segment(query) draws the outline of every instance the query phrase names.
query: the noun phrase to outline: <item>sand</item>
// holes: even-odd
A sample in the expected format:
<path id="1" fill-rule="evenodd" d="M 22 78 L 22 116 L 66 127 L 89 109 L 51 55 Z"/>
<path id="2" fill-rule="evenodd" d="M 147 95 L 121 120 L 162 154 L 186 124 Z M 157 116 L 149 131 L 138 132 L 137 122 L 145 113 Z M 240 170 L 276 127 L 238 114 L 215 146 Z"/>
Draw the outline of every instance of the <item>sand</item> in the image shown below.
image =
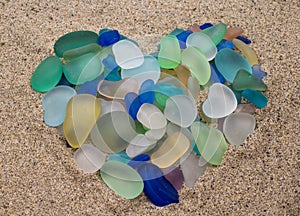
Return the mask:
<path id="1" fill-rule="evenodd" d="M 226 215 L 299 215 L 299 209 L 299 66 L 299 12 L 300 6 L 298 1 L 274 1 L 270 0 L 240 1 L 235 0 L 223 1 L 170 1 L 149 0 L 139 1 L 42 1 L 0 0 L 1 29 L 0 34 L 0 98 L 0 215 Z M 269 102 L 266 108 L 256 112 L 257 126 L 255 132 L 239 147 L 230 146 L 221 166 L 210 168 L 191 190 L 185 186 L 180 192 L 180 203 L 162 208 L 153 206 L 144 195 L 134 200 L 126 200 L 118 196 L 105 185 L 97 174 L 84 175 L 74 164 L 72 150 L 66 149 L 64 139 L 55 128 L 50 128 L 43 123 L 43 112 L 41 104 L 41 94 L 32 90 L 29 83 L 32 72 L 42 59 L 53 54 L 53 44 L 61 35 L 74 30 L 92 30 L 97 32 L 102 28 L 118 29 L 121 33 L 140 41 L 144 51 L 154 51 L 159 38 L 176 27 L 185 28 L 194 23 L 201 24 L 207 22 L 218 23 L 220 20 L 230 26 L 238 26 L 244 29 L 244 34 L 253 40 L 251 46 L 256 52 L 263 68 L 269 75 L 265 80 L 269 88 L 267 95 Z"/>

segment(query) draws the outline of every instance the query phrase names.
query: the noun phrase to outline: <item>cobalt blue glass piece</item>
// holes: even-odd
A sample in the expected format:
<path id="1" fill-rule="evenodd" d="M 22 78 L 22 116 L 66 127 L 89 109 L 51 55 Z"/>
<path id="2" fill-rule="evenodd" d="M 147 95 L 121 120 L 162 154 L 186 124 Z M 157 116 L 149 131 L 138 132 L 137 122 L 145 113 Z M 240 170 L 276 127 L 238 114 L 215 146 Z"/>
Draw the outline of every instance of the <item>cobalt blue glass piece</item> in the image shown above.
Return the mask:
<path id="1" fill-rule="evenodd" d="M 100 34 L 98 38 L 98 43 L 102 46 L 109 46 L 119 41 L 120 39 L 120 35 L 118 31 L 116 30 L 107 30 L 109 31 L 105 31 Z"/>
<path id="2" fill-rule="evenodd" d="M 125 103 L 128 113 L 133 119 L 133 120 L 137 120 L 137 113 L 142 104 L 139 99 L 139 97 L 136 93 L 132 92 L 130 92 L 125 95 L 125 100 L 124 98 Z"/>
<path id="3" fill-rule="evenodd" d="M 180 28 L 176 28 L 171 32 L 170 31 L 169 35 L 175 35 L 175 36 L 179 34 L 184 31 L 186 30 Z"/>
<path id="4" fill-rule="evenodd" d="M 232 85 L 232 84 L 228 86 L 233 92 L 235 94 L 237 101 L 238 104 L 241 104 L 242 96 L 242 91 L 238 91 L 233 88 Z"/>
<path id="5" fill-rule="evenodd" d="M 220 40 L 222 41 L 217 45 L 217 50 L 220 51 L 222 49 L 226 48 L 233 49 L 234 45 L 232 42 L 224 39 Z"/>
<path id="6" fill-rule="evenodd" d="M 216 83 L 220 83 L 224 84 L 226 81 L 226 80 L 221 73 L 220 73 L 215 65 L 211 63 L 210 65 L 211 71 L 211 76 L 210 78 L 212 82 Z"/>
<path id="7" fill-rule="evenodd" d="M 118 161 L 123 163 L 128 164 L 130 160 L 130 157 L 125 153 L 127 152 L 122 151 L 120 152 L 119 152 L 109 155 L 108 160 L 113 160 Z"/>
<path id="8" fill-rule="evenodd" d="M 256 91 L 252 89 L 244 89 L 246 90 L 242 91 L 242 96 L 250 102 L 254 104 L 256 107 L 260 108 L 264 108 L 267 104 L 268 100 L 266 96 L 260 92 Z"/>
<path id="9" fill-rule="evenodd" d="M 214 25 L 210 23 L 204 23 L 206 24 L 200 25 L 200 29 L 203 30 L 212 26 Z"/>
<path id="10" fill-rule="evenodd" d="M 148 103 L 153 104 L 154 102 L 155 96 L 154 91 L 154 87 L 155 85 L 153 80 L 151 79 L 147 79 L 149 80 L 145 80 L 142 84 L 139 91 L 139 98 L 141 103 Z"/>
<path id="11" fill-rule="evenodd" d="M 253 65 L 252 68 L 252 75 L 261 80 L 266 76 L 267 76 L 267 74 L 264 70 L 263 72 L 260 65 Z"/>
<path id="12" fill-rule="evenodd" d="M 166 95 L 170 97 L 177 95 L 183 95 L 185 94 L 185 90 L 180 88 L 178 88 L 174 85 L 170 83 L 157 83 L 155 86 L 155 92 L 156 92 Z"/>
<path id="13" fill-rule="evenodd" d="M 242 41 L 247 44 L 250 44 L 251 42 L 251 40 L 247 38 L 242 36 L 240 36 L 236 37 L 236 38 Z"/>
<path id="14" fill-rule="evenodd" d="M 103 76 L 101 75 L 99 76 L 95 79 L 91 81 L 88 81 L 81 85 L 77 90 L 77 94 L 90 94 L 94 96 L 98 95 L 97 94 L 97 87 L 100 81 L 103 80 Z"/>
<path id="15" fill-rule="evenodd" d="M 180 33 L 177 35 L 176 36 L 179 41 L 183 41 L 186 42 L 188 36 L 193 33 L 193 32 L 189 30 L 185 30 L 187 31 L 184 31 Z"/>
<path id="16" fill-rule="evenodd" d="M 138 168 L 138 171 L 144 181 L 144 192 L 145 194 L 154 205 L 162 207 L 173 203 L 177 203 L 179 202 L 179 198 L 177 190 L 174 187 L 163 175 L 163 174 L 159 167 L 158 167 L 153 164 L 149 163 L 144 164 Z"/>
<path id="17" fill-rule="evenodd" d="M 56 85 L 58 86 L 63 85 L 73 87 L 74 85 L 69 82 L 66 78 L 64 74 L 65 73 L 63 73 L 61 78 L 58 84 Z"/>
<path id="18" fill-rule="evenodd" d="M 132 159 L 128 164 L 130 166 L 135 169 L 139 168 L 142 165 L 150 161 L 150 156 L 146 154 L 141 154 L 137 156 Z"/>
<path id="19" fill-rule="evenodd" d="M 100 30 L 98 34 L 99 35 L 100 35 L 105 32 L 110 31 L 111 31 L 111 30 L 107 28 L 104 28 Z"/>

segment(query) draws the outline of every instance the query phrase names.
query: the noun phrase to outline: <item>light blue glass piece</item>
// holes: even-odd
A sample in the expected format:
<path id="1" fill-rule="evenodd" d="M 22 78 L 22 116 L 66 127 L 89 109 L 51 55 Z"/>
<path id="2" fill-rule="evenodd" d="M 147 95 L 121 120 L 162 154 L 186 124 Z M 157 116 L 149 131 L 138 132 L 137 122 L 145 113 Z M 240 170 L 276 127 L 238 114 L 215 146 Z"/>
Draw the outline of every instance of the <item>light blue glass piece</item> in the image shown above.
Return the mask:
<path id="1" fill-rule="evenodd" d="M 252 70 L 251 66 L 247 60 L 241 55 L 231 49 L 227 48 L 224 48 L 218 52 L 215 58 L 215 64 L 220 73 L 224 76 L 224 78 L 230 82 L 234 82 L 233 81 L 236 75 L 239 70 L 243 69 L 252 74 Z"/>
<path id="2" fill-rule="evenodd" d="M 127 152 L 122 151 L 120 152 L 119 152 L 112 154 L 108 157 L 108 161 L 111 160 L 113 160 L 121 162 L 127 164 L 129 163 L 131 159 L 130 158 L 126 153 Z"/>
<path id="3" fill-rule="evenodd" d="M 226 81 L 225 79 L 220 72 L 219 72 L 214 64 L 210 64 L 211 72 L 211 76 L 210 78 L 212 82 L 217 83 L 217 82 L 220 83 L 224 84 Z"/>
<path id="4" fill-rule="evenodd" d="M 262 80 L 266 75 L 267 77 L 267 73 L 266 72 L 262 70 L 260 65 L 253 65 L 252 68 L 252 72 L 253 76 L 254 76 L 259 79 Z"/>
<path id="5" fill-rule="evenodd" d="M 226 48 L 233 49 L 234 45 L 232 42 L 224 39 L 220 40 L 222 41 L 217 45 L 217 50 L 220 51 L 222 49 Z"/>
<path id="6" fill-rule="evenodd" d="M 97 88 L 98 84 L 102 79 L 103 81 L 103 75 L 98 76 L 96 79 L 95 79 L 91 81 L 88 81 L 81 85 L 77 90 L 77 94 L 90 94 L 96 96 L 97 94 Z"/>
<path id="7" fill-rule="evenodd" d="M 185 90 L 180 88 L 178 88 L 174 85 L 170 83 L 159 83 L 155 85 L 155 92 L 156 92 L 169 96 L 167 97 L 171 97 L 177 95 L 183 95 L 185 94 Z"/>
<path id="8" fill-rule="evenodd" d="M 260 108 L 264 108 L 267 104 L 268 100 L 266 96 L 260 92 L 251 89 L 247 89 L 243 91 L 242 92 L 242 96 L 246 99 L 252 103 L 257 107 Z"/>
<path id="9" fill-rule="evenodd" d="M 155 94 L 154 93 L 155 85 L 153 80 L 149 79 L 145 81 L 144 81 L 141 86 L 139 92 L 139 98 L 141 103 L 148 103 L 153 104 L 154 102 L 154 98 Z"/>

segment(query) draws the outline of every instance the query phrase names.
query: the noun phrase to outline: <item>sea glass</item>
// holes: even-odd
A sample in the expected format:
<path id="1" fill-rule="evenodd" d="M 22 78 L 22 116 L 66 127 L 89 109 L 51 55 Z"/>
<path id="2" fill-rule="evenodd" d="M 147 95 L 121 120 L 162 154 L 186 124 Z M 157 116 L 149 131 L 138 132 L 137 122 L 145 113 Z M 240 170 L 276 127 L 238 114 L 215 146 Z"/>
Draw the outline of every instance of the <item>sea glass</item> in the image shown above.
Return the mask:
<path id="1" fill-rule="evenodd" d="M 137 114 L 142 104 L 139 98 L 139 95 L 133 92 L 126 93 L 124 101 L 129 115 L 134 119 L 132 120 L 137 120 Z"/>
<path id="2" fill-rule="evenodd" d="M 94 96 L 98 95 L 97 94 L 97 87 L 100 81 L 103 80 L 103 76 L 101 75 L 99 76 L 95 79 L 91 81 L 88 81 L 78 87 L 76 91 L 77 91 L 77 94 L 90 94 Z"/>
<path id="3" fill-rule="evenodd" d="M 236 109 L 235 112 L 236 113 L 242 112 L 243 113 L 254 114 L 256 109 L 255 105 L 251 103 L 246 103 L 248 104 L 239 104 Z"/>
<path id="4" fill-rule="evenodd" d="M 195 102 L 199 100 L 198 99 L 200 91 L 200 86 L 197 79 L 194 77 L 190 76 L 188 79 L 188 86 L 187 84 L 188 89 L 188 93 L 189 97 L 193 99 Z"/>
<path id="5" fill-rule="evenodd" d="M 254 116 L 250 114 L 246 113 L 240 113 L 234 113 L 230 115 L 224 120 L 223 129 L 224 134 L 229 143 L 236 146 L 242 145 L 248 135 L 254 132 L 256 122 Z"/>
<path id="6" fill-rule="evenodd" d="M 109 30 L 101 32 L 101 34 L 99 34 L 98 41 L 98 43 L 102 46 L 109 46 L 119 41 L 120 39 L 120 35 L 118 31 L 116 30 Z"/>
<path id="7" fill-rule="evenodd" d="M 155 140 L 159 140 L 165 135 L 166 131 L 166 127 L 159 129 L 152 129 L 145 132 L 145 136 L 149 139 Z"/>
<path id="8" fill-rule="evenodd" d="M 182 171 L 178 167 L 174 166 L 170 166 L 170 167 L 163 169 L 162 170 L 163 173 L 165 178 L 172 184 L 174 188 L 178 191 L 182 188 L 184 180 L 184 177 Z"/>
<path id="9" fill-rule="evenodd" d="M 55 127 L 61 125 L 65 119 L 67 103 L 75 94 L 76 96 L 76 91 L 72 88 L 68 86 L 57 86 L 52 89 L 45 94 L 42 99 L 42 103 L 44 110 L 44 119 L 45 123 L 49 126 Z"/>
<path id="10" fill-rule="evenodd" d="M 257 107 L 260 108 L 264 108 L 267 104 L 268 100 L 266 96 L 260 92 L 256 91 L 252 89 L 247 89 L 243 91 L 242 92 L 242 96 L 246 99 L 252 103 Z"/>
<path id="11" fill-rule="evenodd" d="M 108 160 L 113 160 L 121 162 L 127 164 L 130 162 L 130 158 L 126 153 L 125 151 L 121 151 L 121 152 L 114 153 L 109 155 Z"/>
<path id="12" fill-rule="evenodd" d="M 146 79 L 142 84 L 139 91 L 139 99 L 141 103 L 148 103 L 152 104 L 154 103 L 155 95 L 155 85 L 153 80 L 151 79 Z"/>
<path id="13" fill-rule="evenodd" d="M 217 24 L 212 26 L 204 29 L 201 32 L 208 35 L 214 43 L 217 46 L 224 37 L 226 33 L 226 25 L 223 23 L 219 23 Z"/>
<path id="14" fill-rule="evenodd" d="M 182 51 L 181 61 L 182 59 L 182 64 L 186 66 L 190 71 L 192 76 L 194 76 L 198 81 L 200 85 L 205 85 L 208 81 L 210 77 L 210 68 L 209 63 L 207 59 L 203 53 L 196 48 L 192 47 L 189 47 Z"/>
<path id="15" fill-rule="evenodd" d="M 116 100 L 108 101 L 107 101 L 103 99 L 99 99 L 101 104 L 101 112 L 100 117 L 106 114 L 107 113 L 108 113 L 116 111 L 121 111 L 126 112 L 126 110 L 122 103 Z"/>
<path id="16" fill-rule="evenodd" d="M 66 115 L 64 120 L 63 127 L 64 134 L 69 144 L 74 148 L 79 148 L 84 142 L 88 136 L 94 125 L 99 115 L 100 115 L 101 107 L 99 100 L 95 97 L 91 95 L 85 94 L 77 95 L 72 97 L 69 101 L 67 105 L 66 111 Z"/>
<path id="17" fill-rule="evenodd" d="M 217 129 L 213 127 L 208 126 L 200 122 L 194 122 L 191 127 L 191 130 L 197 145 L 202 157 L 209 163 L 213 165 L 220 165 L 222 161 L 224 154 L 228 148 L 228 147 L 222 132 Z"/>
<path id="18" fill-rule="evenodd" d="M 167 121 L 165 117 L 161 111 L 155 106 L 151 104 L 144 103 L 140 108 L 137 114 L 137 119 L 145 126 L 150 129 L 161 129 L 165 127 L 166 127 Z"/>
<path id="19" fill-rule="evenodd" d="M 182 65 L 180 65 L 174 69 L 178 78 L 182 84 L 186 87 L 187 87 L 188 83 L 188 78 L 189 78 L 191 74 L 189 70 L 186 66 Z"/>
<path id="20" fill-rule="evenodd" d="M 230 82 L 234 82 L 233 81 L 238 71 L 242 69 L 249 72 L 250 73 L 252 73 L 252 69 L 250 64 L 248 62 L 243 56 L 232 50 L 228 48 L 227 48 L 220 50 L 217 54 L 215 58 L 215 64 L 220 73 L 224 76 L 224 78 Z"/>
<path id="21" fill-rule="evenodd" d="M 127 199 L 133 199 L 140 195 L 142 192 L 144 188 L 144 184 L 142 179 L 138 172 L 132 168 L 128 165 L 118 161 L 110 160 L 112 161 L 107 161 L 102 167 L 100 171 L 100 175 L 103 180 L 107 185 L 110 188 L 114 191 L 119 195 Z"/>
<path id="22" fill-rule="evenodd" d="M 247 59 L 251 66 L 259 64 L 257 56 L 253 49 L 249 46 L 240 40 L 236 39 L 233 39 L 232 41 L 235 47 L 241 52 L 243 56 Z"/>
<path id="23" fill-rule="evenodd" d="M 227 40 L 231 41 L 242 34 L 243 33 L 243 29 L 239 27 L 229 27 L 230 28 L 227 28 L 225 36 L 224 34 L 224 39 Z"/>
<path id="24" fill-rule="evenodd" d="M 35 91 L 42 92 L 47 92 L 58 84 L 62 76 L 62 63 L 58 57 L 54 56 L 50 56 L 43 60 L 37 67 L 33 73 L 30 80 L 30 83 L 32 87 Z"/>
<path id="25" fill-rule="evenodd" d="M 99 53 L 101 51 L 101 47 L 96 43 L 93 43 L 80 47 L 65 51 L 63 54 L 63 59 L 68 62 L 69 61 L 78 57 L 85 54 L 90 53 Z"/>
<path id="26" fill-rule="evenodd" d="M 54 45 L 54 50 L 55 54 L 59 57 L 63 57 L 63 55 L 66 51 L 85 46 L 89 44 L 96 43 L 97 43 L 98 37 L 97 33 L 90 31 L 74 31 L 76 32 L 71 32 L 64 35 L 57 40 Z"/>
<path id="27" fill-rule="evenodd" d="M 158 62 L 161 68 L 171 69 L 176 67 L 179 65 L 180 61 L 180 48 L 179 43 L 175 35 L 167 35 L 162 38 L 160 42 L 160 49 L 158 55 Z"/>
<path id="28" fill-rule="evenodd" d="M 267 76 L 267 73 L 264 71 L 262 69 L 260 65 L 253 65 L 252 68 L 252 74 L 257 78 L 261 80 L 266 76 Z"/>
<path id="29" fill-rule="evenodd" d="M 251 89 L 261 91 L 266 91 L 267 89 L 267 87 L 265 83 L 261 80 L 257 78 L 251 74 L 246 71 L 242 69 L 240 70 L 239 70 L 234 79 L 232 86 L 235 90 L 240 91 L 247 89 Z"/>
<path id="30" fill-rule="evenodd" d="M 156 144 L 156 140 L 152 140 L 148 139 L 145 135 L 141 134 L 137 134 L 130 142 L 130 143 L 126 149 L 126 152 L 128 156 L 132 158 L 137 156 L 145 152 L 150 148 L 153 148 L 153 144 L 154 146 Z"/>

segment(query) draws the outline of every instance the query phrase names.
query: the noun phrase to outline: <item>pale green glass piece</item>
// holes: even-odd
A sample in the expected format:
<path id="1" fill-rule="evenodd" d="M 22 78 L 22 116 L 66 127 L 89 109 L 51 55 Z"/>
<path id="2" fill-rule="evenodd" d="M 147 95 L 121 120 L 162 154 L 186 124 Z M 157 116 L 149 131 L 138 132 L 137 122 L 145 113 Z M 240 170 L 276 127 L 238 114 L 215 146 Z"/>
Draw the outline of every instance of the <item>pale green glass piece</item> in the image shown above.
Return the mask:
<path id="1" fill-rule="evenodd" d="M 62 74 L 62 63 L 58 57 L 54 56 L 50 56 L 43 60 L 37 67 L 31 77 L 30 82 L 31 85 L 34 90 L 40 92 L 46 92 L 56 86 L 61 78 Z"/>
<path id="2" fill-rule="evenodd" d="M 158 62 L 161 68 L 172 69 L 177 67 L 180 63 L 180 48 L 178 40 L 175 35 L 167 35 L 162 38 L 160 42 L 160 49 L 158 55 Z"/>
<path id="3" fill-rule="evenodd" d="M 203 33 L 209 36 L 216 46 L 217 45 L 218 45 L 224 37 L 226 33 L 226 25 L 224 23 L 221 23 L 214 25 L 201 31 Z"/>
<path id="4" fill-rule="evenodd" d="M 118 161 L 110 160 L 105 163 L 102 167 L 100 171 L 100 174 L 103 180 L 107 185 L 110 188 L 119 195 L 127 199 L 133 199 L 140 195 L 142 193 L 144 186 L 143 180 L 136 170 L 135 170 L 128 165 Z"/>
<path id="5" fill-rule="evenodd" d="M 157 141 L 155 140 L 148 139 L 144 134 L 137 134 L 130 142 L 130 143 L 126 149 L 126 152 L 128 156 L 132 158 L 137 156 L 147 151 L 148 151 L 154 147 Z"/>
<path id="6" fill-rule="evenodd" d="M 201 51 L 194 47 L 189 47 L 184 50 L 183 49 L 181 60 L 182 60 L 182 64 L 186 66 L 190 71 L 192 76 L 196 78 L 198 81 L 200 85 L 205 85 L 209 80 L 211 71 L 209 63 L 207 59 L 203 53 L 201 53 Z"/>
<path id="7" fill-rule="evenodd" d="M 242 69 L 240 70 L 239 70 L 232 84 L 233 89 L 239 91 L 241 91 L 247 89 L 251 89 L 261 91 L 266 91 L 267 89 L 267 85 L 261 80 L 257 78 L 251 74 L 249 72 Z"/>
<path id="8" fill-rule="evenodd" d="M 80 47 L 93 43 L 97 43 L 98 39 L 98 34 L 94 32 L 90 31 L 74 31 L 76 32 L 71 32 L 64 35 L 57 40 L 54 45 L 54 50 L 55 54 L 59 57 L 63 57 L 64 52 L 66 52 L 68 50 L 74 49 Z"/>
<path id="9" fill-rule="evenodd" d="M 202 157 L 208 162 L 213 165 L 220 165 L 222 161 L 224 154 L 228 148 L 227 144 L 223 135 L 222 132 L 215 128 L 206 125 L 200 122 L 194 122 L 191 127 L 191 130 L 195 140 Z"/>
<path id="10" fill-rule="evenodd" d="M 83 55 L 76 58 L 70 61 L 63 66 L 64 75 L 70 83 L 77 85 L 82 84 L 88 81 L 94 80 L 97 77 L 102 73 L 104 68 L 100 59 L 98 55 L 94 53 L 89 53 L 84 55 Z"/>
<path id="11" fill-rule="evenodd" d="M 63 53 L 63 57 L 65 61 L 69 61 L 73 59 L 88 53 L 97 53 L 101 51 L 101 47 L 96 43 L 93 43 L 80 47 L 69 50 Z"/>

